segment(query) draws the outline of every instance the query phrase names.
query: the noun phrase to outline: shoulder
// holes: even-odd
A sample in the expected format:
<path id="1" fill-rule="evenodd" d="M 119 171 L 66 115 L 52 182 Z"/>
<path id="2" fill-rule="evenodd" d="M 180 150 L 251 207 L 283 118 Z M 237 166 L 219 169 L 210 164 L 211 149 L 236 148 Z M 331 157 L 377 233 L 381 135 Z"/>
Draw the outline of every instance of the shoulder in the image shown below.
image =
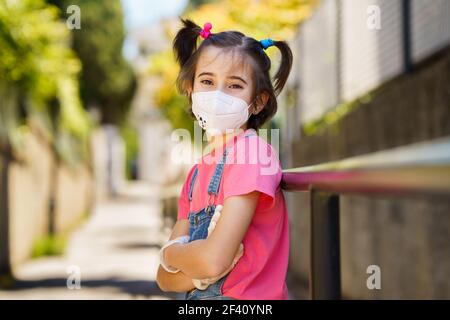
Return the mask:
<path id="1" fill-rule="evenodd" d="M 266 139 L 255 134 L 256 135 L 249 135 L 240 137 L 229 151 L 230 160 L 232 164 L 249 164 L 266 165 L 271 163 L 279 167 L 279 158 L 277 149 L 270 144 Z"/>
<path id="2" fill-rule="evenodd" d="M 227 163 L 232 170 L 238 170 L 248 175 L 251 171 L 255 171 L 260 175 L 266 175 L 273 176 L 278 180 L 281 176 L 281 168 L 277 149 L 268 143 L 266 139 L 257 135 L 241 136 L 229 151 L 229 157 L 227 157 Z"/>
<path id="3" fill-rule="evenodd" d="M 227 158 L 227 162 L 225 167 L 224 190 L 224 197 L 247 194 L 253 191 L 258 191 L 268 196 L 274 200 L 276 193 L 281 181 L 282 173 L 277 152 L 275 148 L 262 137 L 253 135 L 246 137 L 241 137 L 236 141 L 230 154 L 230 159 Z"/>

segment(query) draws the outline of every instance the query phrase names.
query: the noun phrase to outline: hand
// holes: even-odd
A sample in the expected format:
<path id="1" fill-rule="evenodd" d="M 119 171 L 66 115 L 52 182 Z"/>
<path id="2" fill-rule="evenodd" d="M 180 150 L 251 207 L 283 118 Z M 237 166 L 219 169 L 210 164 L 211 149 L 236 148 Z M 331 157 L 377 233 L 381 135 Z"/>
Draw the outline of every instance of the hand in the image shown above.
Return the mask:
<path id="1" fill-rule="evenodd" d="M 168 258 L 170 260 L 171 255 L 167 253 L 170 253 L 170 249 L 172 249 L 176 246 L 183 246 L 185 242 L 186 243 L 189 242 L 189 236 L 185 235 L 187 236 L 181 236 L 175 239 L 169 241 L 161 248 L 159 253 L 160 259 L 160 265 L 168 272 L 172 273 L 176 273 L 180 271 L 179 269 L 174 268 L 170 266 L 170 262 L 167 261 Z"/>

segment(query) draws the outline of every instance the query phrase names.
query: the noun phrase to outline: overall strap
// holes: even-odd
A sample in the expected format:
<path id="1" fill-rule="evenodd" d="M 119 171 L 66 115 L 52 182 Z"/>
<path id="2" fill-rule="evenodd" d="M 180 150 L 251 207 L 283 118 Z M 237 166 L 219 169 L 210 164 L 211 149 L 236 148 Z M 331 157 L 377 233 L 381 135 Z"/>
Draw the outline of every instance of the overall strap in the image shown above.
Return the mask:
<path id="1" fill-rule="evenodd" d="M 224 152 L 221 159 L 220 159 L 215 168 L 214 174 L 211 178 L 208 188 L 208 194 L 210 195 L 212 194 L 217 195 L 218 193 L 219 187 L 223 172 L 224 166 L 226 159 L 227 155 L 229 152 L 229 147 L 225 148 Z"/>
<path id="2" fill-rule="evenodd" d="M 194 170 L 193 175 L 192 175 L 189 187 L 189 201 L 192 201 L 192 196 L 193 188 L 198 172 L 198 166 L 197 164 Z"/>

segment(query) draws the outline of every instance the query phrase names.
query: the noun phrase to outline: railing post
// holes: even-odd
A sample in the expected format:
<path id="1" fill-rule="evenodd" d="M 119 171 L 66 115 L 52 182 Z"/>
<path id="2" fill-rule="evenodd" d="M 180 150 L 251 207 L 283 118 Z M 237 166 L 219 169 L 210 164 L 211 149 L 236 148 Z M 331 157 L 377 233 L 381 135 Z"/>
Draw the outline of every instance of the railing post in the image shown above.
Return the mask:
<path id="1" fill-rule="evenodd" d="M 412 68 L 412 55 L 411 32 L 412 28 L 411 15 L 411 0 L 402 0 L 402 25 L 403 45 L 403 49 L 404 71 L 407 73 L 411 72 Z"/>
<path id="2" fill-rule="evenodd" d="M 310 287 L 311 299 L 341 299 L 341 294 L 340 259 L 339 226 L 339 195 L 332 194 L 312 189 L 310 192 L 311 206 L 311 258 L 310 281 Z"/>

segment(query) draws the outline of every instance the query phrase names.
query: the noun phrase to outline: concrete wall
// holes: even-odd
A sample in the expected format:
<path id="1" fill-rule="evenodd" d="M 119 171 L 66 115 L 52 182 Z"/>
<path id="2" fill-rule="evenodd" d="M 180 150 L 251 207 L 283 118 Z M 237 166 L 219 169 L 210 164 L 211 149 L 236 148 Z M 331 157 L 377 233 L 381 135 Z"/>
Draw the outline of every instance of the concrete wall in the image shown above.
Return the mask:
<path id="1" fill-rule="evenodd" d="M 341 212 L 341 245 L 342 287 L 346 298 L 379 299 L 450 299 L 450 282 L 449 278 L 450 266 L 449 248 L 450 238 L 449 232 L 450 226 L 450 199 L 407 198 L 401 199 L 375 197 L 370 198 L 359 196 L 348 196 L 342 197 Z M 366 283 L 368 276 L 366 268 L 371 265 L 376 265 L 380 267 L 381 273 L 381 290 L 368 290 Z"/>
<path id="2" fill-rule="evenodd" d="M 52 169 L 54 170 L 55 162 L 47 143 L 29 132 L 25 138 L 24 143 L 23 162 L 13 162 L 9 167 L 9 182 L 8 186 L 9 214 L 10 261 L 13 267 L 29 258 L 36 240 L 47 235 L 49 231 L 49 211 Z M 57 184 L 55 220 L 55 229 L 57 233 L 63 232 L 71 228 L 85 214 L 89 212 L 91 206 L 93 194 L 92 190 L 93 186 L 92 177 L 85 165 L 80 165 L 72 168 L 62 164 L 57 167 Z"/>
<path id="3" fill-rule="evenodd" d="M 9 202 L 10 206 L 9 210 L 10 242 L 10 257 L 12 265 L 22 262 L 29 257 L 35 240 L 47 234 L 48 229 L 49 217 L 48 213 L 50 192 L 50 178 L 52 166 L 54 165 L 52 157 L 47 146 L 43 144 L 33 134 L 28 134 L 25 141 L 24 163 L 13 162 L 9 168 Z"/>
<path id="4" fill-rule="evenodd" d="M 56 232 L 64 232 L 74 227 L 84 217 L 89 214 L 94 198 L 93 190 L 94 188 L 94 182 L 91 174 L 86 166 L 80 166 L 76 168 L 69 168 L 64 166 L 58 167 L 58 181 L 59 187 L 57 191 L 57 197 L 55 215 L 55 222 Z"/>

